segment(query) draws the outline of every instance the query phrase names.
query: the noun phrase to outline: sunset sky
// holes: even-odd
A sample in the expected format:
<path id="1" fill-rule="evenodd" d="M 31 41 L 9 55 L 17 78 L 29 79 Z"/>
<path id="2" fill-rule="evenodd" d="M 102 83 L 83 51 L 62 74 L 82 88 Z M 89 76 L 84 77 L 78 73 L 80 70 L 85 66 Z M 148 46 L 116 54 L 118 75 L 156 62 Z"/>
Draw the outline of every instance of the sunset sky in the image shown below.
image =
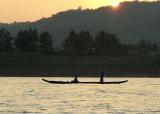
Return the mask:
<path id="1" fill-rule="evenodd" d="M 39 19 L 43 17 L 48 17 L 60 11 L 63 11 L 69 9 L 75 9 L 79 7 L 80 5 L 83 9 L 88 8 L 97 8 L 97 7 L 109 5 L 116 1 L 117 2 L 121 2 L 125 0 L 0 0 L 0 22 L 6 23 L 6 22 L 8 23 L 16 21 L 34 21 Z M 151 0 L 147 0 L 149 1 Z"/>

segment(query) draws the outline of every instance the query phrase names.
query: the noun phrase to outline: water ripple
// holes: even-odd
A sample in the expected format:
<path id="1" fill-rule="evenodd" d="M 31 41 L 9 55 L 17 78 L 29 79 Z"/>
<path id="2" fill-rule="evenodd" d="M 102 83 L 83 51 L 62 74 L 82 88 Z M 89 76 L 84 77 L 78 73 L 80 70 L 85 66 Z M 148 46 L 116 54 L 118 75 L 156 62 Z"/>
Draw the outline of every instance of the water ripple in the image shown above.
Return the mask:
<path id="1" fill-rule="evenodd" d="M 56 85 L 44 83 L 41 80 L 41 78 L 17 78 L 11 79 L 11 81 L 7 78 L 3 78 L 3 81 L 0 80 L 0 114 L 144 114 L 160 114 L 160 102 L 159 100 L 160 96 L 159 89 L 159 85 L 160 79 L 154 79 L 146 78 L 144 79 L 130 78 L 128 83 L 120 85 L 88 85 L 82 84 L 78 85 Z M 69 80 L 71 79 L 65 78 L 51 78 L 50 80 Z M 83 80 L 87 81 L 98 80 L 96 79 L 92 79 L 86 78 Z M 110 80 L 116 80 L 112 77 Z M 8 82 L 7 86 L 4 82 Z M 117 80 L 122 80 L 124 79 L 115 79 Z"/>

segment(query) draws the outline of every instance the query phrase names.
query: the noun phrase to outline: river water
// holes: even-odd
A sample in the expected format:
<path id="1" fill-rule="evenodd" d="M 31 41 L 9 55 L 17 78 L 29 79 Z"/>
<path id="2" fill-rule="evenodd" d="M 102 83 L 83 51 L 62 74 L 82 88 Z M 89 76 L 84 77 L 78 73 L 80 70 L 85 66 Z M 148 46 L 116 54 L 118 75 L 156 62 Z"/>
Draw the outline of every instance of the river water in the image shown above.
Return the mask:
<path id="1" fill-rule="evenodd" d="M 36 78 L 32 77 L 28 78 L 22 78 L 16 77 L 12 78 L 0 77 L 0 114 L 160 114 L 160 78 L 128 78 L 128 82 L 123 84 L 117 85 L 87 85 L 83 84 L 59 85 L 50 84 L 46 83 L 41 80 L 43 78 Z M 79 78 L 80 81 L 98 81 L 98 78 Z M 109 78 L 104 81 L 109 81 L 126 80 L 127 78 Z M 45 78 L 51 80 L 71 80 L 71 78 Z"/>

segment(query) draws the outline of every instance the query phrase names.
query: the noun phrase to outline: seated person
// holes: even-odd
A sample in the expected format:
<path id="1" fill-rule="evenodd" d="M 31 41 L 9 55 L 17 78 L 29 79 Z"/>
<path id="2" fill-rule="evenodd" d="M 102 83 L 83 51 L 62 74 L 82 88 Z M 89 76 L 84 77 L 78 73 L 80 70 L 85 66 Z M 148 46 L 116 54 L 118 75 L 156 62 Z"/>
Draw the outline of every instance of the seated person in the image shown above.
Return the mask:
<path id="1" fill-rule="evenodd" d="M 70 82 L 77 83 L 79 82 L 77 76 L 75 76 L 74 80 L 73 80 Z"/>

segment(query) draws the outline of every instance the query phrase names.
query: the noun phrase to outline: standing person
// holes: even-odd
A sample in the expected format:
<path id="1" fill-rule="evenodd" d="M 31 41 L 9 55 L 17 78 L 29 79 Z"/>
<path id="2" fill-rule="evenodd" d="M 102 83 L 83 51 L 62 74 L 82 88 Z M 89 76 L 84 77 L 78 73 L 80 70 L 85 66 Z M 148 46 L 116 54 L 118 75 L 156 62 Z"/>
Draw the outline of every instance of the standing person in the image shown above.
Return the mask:
<path id="1" fill-rule="evenodd" d="M 104 71 L 102 71 L 101 74 L 100 79 L 100 83 L 103 84 L 104 82 Z"/>

